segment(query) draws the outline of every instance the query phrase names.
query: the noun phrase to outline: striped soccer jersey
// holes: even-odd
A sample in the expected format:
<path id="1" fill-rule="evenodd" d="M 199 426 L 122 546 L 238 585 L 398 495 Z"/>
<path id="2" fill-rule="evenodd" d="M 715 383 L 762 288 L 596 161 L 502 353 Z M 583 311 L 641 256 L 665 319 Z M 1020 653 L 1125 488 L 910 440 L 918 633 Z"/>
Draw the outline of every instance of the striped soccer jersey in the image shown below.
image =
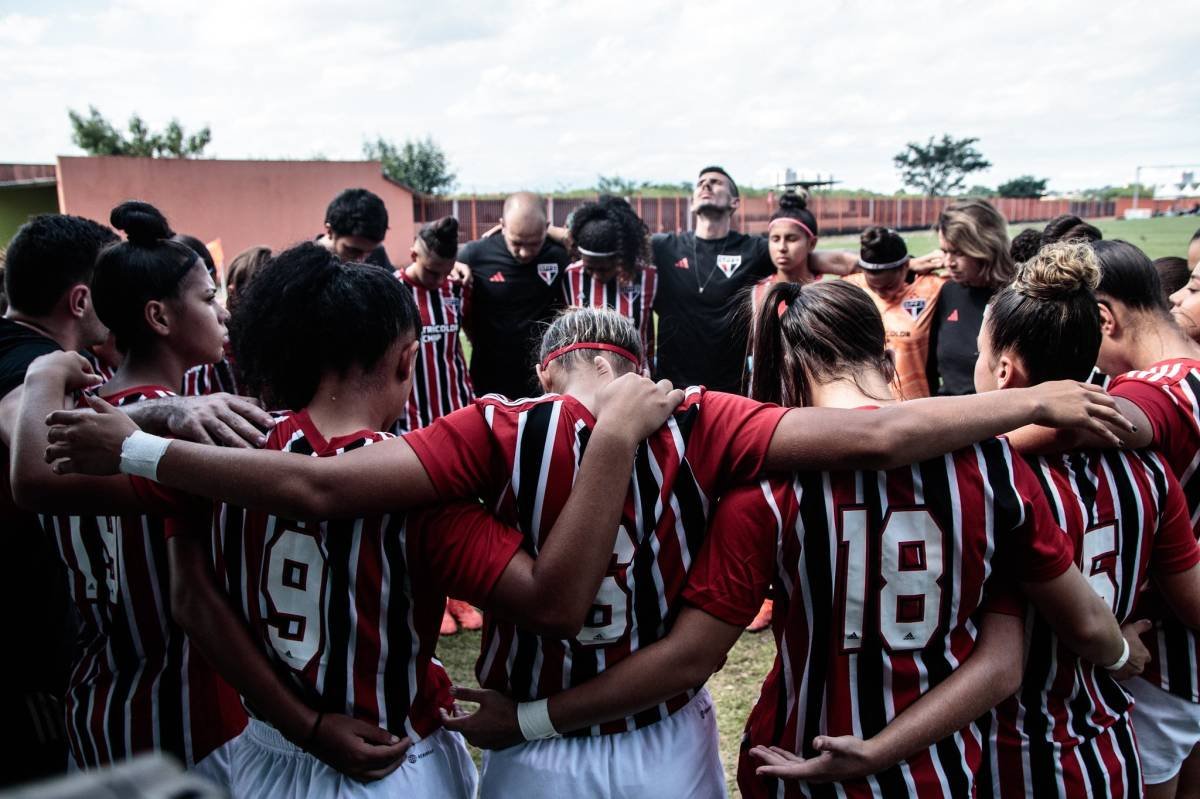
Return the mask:
<path id="1" fill-rule="evenodd" d="M 197 365 L 188 369 L 185 373 L 181 392 L 185 397 L 204 396 L 223 392 L 233 394 L 239 394 L 239 387 L 227 343 L 226 348 L 226 357 L 217 363 Z"/>
<path id="2" fill-rule="evenodd" d="M 465 406 L 473 399 L 473 390 L 459 334 L 470 307 L 470 291 L 467 285 L 457 280 L 446 280 L 436 288 L 430 289 L 411 278 L 401 269 L 395 272 L 396 277 L 412 293 L 421 317 L 420 343 L 415 363 L 412 389 L 405 413 L 397 422 L 392 432 L 399 433 L 424 427 L 439 417 Z"/>
<path id="3" fill-rule="evenodd" d="M 1135 402 L 1148 418 L 1153 432 L 1152 446 L 1161 452 L 1183 487 L 1194 532 L 1200 529 L 1200 473 L 1196 470 L 1200 460 L 1200 360 L 1172 359 L 1155 364 L 1149 369 L 1113 377 L 1109 385 L 1110 394 Z M 1200 638 L 1176 619 L 1156 598 L 1156 593 L 1152 587 L 1147 592 L 1150 599 L 1146 607 L 1155 611 L 1155 628 L 1143 638 L 1151 653 L 1151 658 L 1140 677 L 1179 697 L 1200 703 Z"/>
<path id="4" fill-rule="evenodd" d="M 1128 712 L 1132 701 L 1106 670 L 1084 662 L 1059 641 L 1042 615 L 1031 611 L 1026 621 L 1026 663 L 1020 691 L 997 706 L 978 792 L 979 797 L 1140 797 L 1143 781 Z M 1059 525 L 1066 531 L 1077 565 L 1120 622 L 1130 619 L 1147 574 L 1173 574 L 1193 567 L 1200 559 L 1181 487 L 1158 453 L 1110 450 L 1077 452 L 1027 459 L 1038 478 Z"/>
<path id="5" fill-rule="evenodd" d="M 314 709 L 351 715 L 417 741 L 440 728 L 439 708 L 452 708 L 447 674 L 434 656 L 447 590 L 472 602 L 483 603 L 522 542 L 517 532 L 500 524 L 477 501 L 412 513 L 323 522 L 300 522 L 228 505 L 219 506 L 213 525 L 215 572 L 278 674 Z M 280 416 L 264 447 L 304 456 L 331 457 L 390 438 L 390 434 L 364 431 L 326 441 L 305 411 Z"/>
<path id="6" fill-rule="evenodd" d="M 569 641 L 529 633 L 506 621 L 487 615 L 477 675 L 482 686 L 504 691 L 519 701 L 544 698 L 580 684 L 639 649 L 665 637 L 672 623 L 688 570 L 705 536 L 711 503 L 727 485 L 754 478 L 760 471 L 775 428 L 786 409 L 763 405 L 740 397 L 692 387 L 667 423 L 638 447 L 628 495 L 610 565 L 580 635 Z M 442 496 L 482 494 L 485 502 L 524 533 L 524 548 L 535 557 L 567 499 L 595 419 L 573 396 L 552 395 L 510 402 L 490 396 L 407 437 Z M 692 691 L 631 717 L 581 731 L 579 735 L 621 732 L 653 724 L 686 705 Z"/>
<path id="7" fill-rule="evenodd" d="M 971 725 L 878 775 L 830 786 L 759 779 L 747 750 L 754 745 L 774 745 L 813 758 L 812 740 L 819 735 L 873 737 L 904 709 L 951 674 L 973 652 L 984 610 L 1018 614 L 1023 611 L 1013 589 L 1014 580 L 1041 581 L 1054 578 L 1070 567 L 1071 553 L 1028 466 L 1002 440 L 993 439 L 939 458 L 885 472 L 805 472 L 738 488 L 721 501 L 705 548 L 692 571 L 684 597 L 691 604 L 731 624 L 743 625 L 753 618 L 771 583 L 775 597 L 773 626 L 778 656 L 746 724 L 738 782 L 744 796 L 969 797 L 982 753 L 982 734 Z"/>
<path id="8" fill-rule="evenodd" d="M 70 591 L 82 621 L 65 700 L 67 736 L 74 762 L 85 769 L 103 766 L 148 751 L 168 751 L 190 767 L 238 733 L 246 722 L 235 691 L 220 679 L 199 653 L 192 651 L 188 639 L 171 617 L 170 582 L 163 515 L 126 514 L 106 517 L 44 516 L 43 525 L 52 534 L 66 569 Z M 193 502 L 149 482 L 134 478 L 134 486 L 156 504 L 176 507 L 182 513 L 206 507 L 202 500 Z M 174 396 L 172 390 L 144 385 L 107 396 L 113 404 L 124 406 L 145 399 Z"/>
<path id="9" fill-rule="evenodd" d="M 652 263 L 641 267 L 636 278 L 631 282 L 626 282 L 620 278 L 615 278 L 606 283 L 596 281 L 579 261 L 568 266 L 565 271 L 563 283 L 564 299 L 568 307 L 610 308 L 632 321 L 639 332 L 643 355 L 643 366 L 653 366 L 655 349 L 655 330 L 653 316 L 653 309 L 658 283 L 657 269 Z"/>

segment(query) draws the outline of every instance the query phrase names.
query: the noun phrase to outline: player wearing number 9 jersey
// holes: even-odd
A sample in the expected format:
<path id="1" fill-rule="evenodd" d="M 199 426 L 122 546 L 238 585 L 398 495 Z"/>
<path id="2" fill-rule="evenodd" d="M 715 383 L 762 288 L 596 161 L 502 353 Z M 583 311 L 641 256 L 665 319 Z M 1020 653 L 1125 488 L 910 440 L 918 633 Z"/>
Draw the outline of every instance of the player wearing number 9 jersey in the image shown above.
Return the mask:
<path id="1" fill-rule="evenodd" d="M 1121 622 L 1133 618 L 1139 591 L 1150 576 L 1172 608 L 1195 625 L 1200 619 L 1200 549 L 1195 541 L 1183 491 L 1161 455 L 1153 451 L 1081 450 L 1027 457 L 1086 577 Z M 979 796 L 1042 797 L 1141 796 L 1142 774 L 1130 717 L 1131 699 L 1108 671 L 1082 661 L 1060 642 L 1043 616 L 1032 614 L 1026 623 L 1027 656 L 1021 690 L 997 708 L 979 788 Z M 1095 363 L 1101 340 L 1100 315 L 1093 291 L 1101 279 L 1095 252 L 1085 244 L 1050 244 L 1020 266 L 1014 282 L 997 295 L 987 309 L 979 337 L 975 382 L 978 392 L 1023 386 L 1053 379 L 1086 378 Z"/>
<path id="2" fill-rule="evenodd" d="M 608 663 L 605 673 L 588 683 L 550 697 L 548 711 L 558 729 L 571 730 L 649 706 L 707 678 L 759 606 L 772 579 L 778 590 L 775 620 L 782 651 L 749 728 L 750 741 L 805 748 L 815 733 L 872 735 L 973 653 L 986 591 L 993 568 L 1002 568 L 1027 580 L 1058 579 L 1071 563 L 1032 476 L 1000 441 L 993 440 L 939 459 L 882 473 L 807 473 L 788 480 L 734 489 L 721 500 L 710 536 L 699 548 L 682 597 L 705 612 L 683 608 L 668 635 L 641 642 L 635 655 Z M 780 344 L 765 346 L 761 369 L 772 369 L 755 388 L 767 393 L 782 373 L 807 375 L 802 394 L 775 391 L 773 398 L 822 404 L 853 395 L 856 405 L 879 400 L 864 398 L 851 374 L 888 402 L 883 326 L 867 295 L 849 284 L 829 283 L 810 289 L 787 283 L 773 290 L 769 318 L 779 320 L 774 303 L 784 302 L 782 320 L 758 327 L 762 341 L 781 341 L 780 324 L 831 345 L 816 356 L 779 359 Z M 978 735 L 958 734 L 882 778 L 895 794 L 910 789 L 950 796 L 967 795 L 980 750 Z M 1019 672 L 1019 621 L 999 621 L 1004 641 L 991 647 L 1013 662 L 976 670 L 975 692 L 994 697 L 977 708 L 975 716 L 1005 695 L 984 682 L 1016 688 L 1001 675 Z M 1120 651 L 1119 633 L 1110 613 L 1090 646 L 1116 658 Z M 455 726 L 476 734 L 498 695 L 481 694 L 484 712 Z M 747 764 L 741 790 L 758 796 L 765 788 Z M 969 714 L 932 741 L 954 732 L 974 717 Z M 693 753 L 674 752 L 672 762 L 692 763 Z M 1012 613 L 1011 598 L 999 597 L 996 608 Z M 1102 620 L 1106 612 L 1097 601 L 1089 607 Z M 855 411 L 867 420 L 884 411 Z M 492 737 L 479 742 L 498 746 L 508 742 Z M 1087 590 L 1076 570 L 1074 586 Z M 856 334 L 866 345 L 854 352 Z"/>

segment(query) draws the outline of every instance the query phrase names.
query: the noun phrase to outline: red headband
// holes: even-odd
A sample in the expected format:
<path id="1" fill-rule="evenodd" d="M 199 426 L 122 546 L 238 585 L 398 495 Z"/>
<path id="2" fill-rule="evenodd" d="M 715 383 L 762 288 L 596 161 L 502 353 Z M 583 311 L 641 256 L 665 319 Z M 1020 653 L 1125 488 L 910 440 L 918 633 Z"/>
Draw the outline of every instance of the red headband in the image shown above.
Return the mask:
<path id="1" fill-rule="evenodd" d="M 638 360 L 630 351 L 612 344 L 592 342 L 577 342 L 577 343 L 552 351 L 542 360 L 541 367 L 543 371 L 547 368 L 550 362 L 563 355 L 572 351 L 583 349 L 600 350 L 612 352 L 633 363 L 635 367 L 641 366 Z"/>
<path id="2" fill-rule="evenodd" d="M 789 222 L 795 224 L 805 231 L 810 238 L 817 238 L 816 234 L 800 219 L 793 217 L 778 217 L 771 220 L 768 225 L 768 232 L 771 226 L 778 222 Z"/>

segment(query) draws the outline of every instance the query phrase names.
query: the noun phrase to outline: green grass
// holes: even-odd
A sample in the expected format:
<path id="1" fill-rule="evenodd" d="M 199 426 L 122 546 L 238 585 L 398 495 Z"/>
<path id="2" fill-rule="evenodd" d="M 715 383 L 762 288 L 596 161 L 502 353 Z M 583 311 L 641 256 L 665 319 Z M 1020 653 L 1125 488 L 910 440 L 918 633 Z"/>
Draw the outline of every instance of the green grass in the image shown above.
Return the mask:
<path id="1" fill-rule="evenodd" d="M 771 666 L 775 653 L 774 639 L 769 632 L 758 634 L 744 634 L 730 652 L 724 668 L 710 679 L 708 686 L 716 702 L 721 754 L 731 796 L 740 796 L 735 784 L 736 768 L 743 725 L 750 710 L 757 699 L 760 686 Z M 475 687 L 474 662 L 479 653 L 480 633 L 461 632 L 455 636 L 441 638 L 437 650 L 437 658 L 442 661 L 451 677 L 457 683 Z M 473 756 L 478 764 L 480 753 L 471 746 Z"/>
<path id="2" fill-rule="evenodd" d="M 1139 247 L 1152 259 L 1173 255 L 1186 257 L 1188 244 L 1192 236 L 1200 226 L 1200 218 L 1189 216 L 1140 220 L 1103 219 L 1089 220 L 1101 230 L 1106 239 L 1123 239 Z M 937 248 L 937 234 L 931 230 L 915 230 L 902 232 L 910 252 L 914 255 L 923 255 Z M 858 249 L 859 235 L 840 236 L 822 237 L 817 246 L 822 249 Z M 1045 223 L 1024 223 L 1009 226 L 1010 238 L 1029 226 L 1041 230 Z"/>

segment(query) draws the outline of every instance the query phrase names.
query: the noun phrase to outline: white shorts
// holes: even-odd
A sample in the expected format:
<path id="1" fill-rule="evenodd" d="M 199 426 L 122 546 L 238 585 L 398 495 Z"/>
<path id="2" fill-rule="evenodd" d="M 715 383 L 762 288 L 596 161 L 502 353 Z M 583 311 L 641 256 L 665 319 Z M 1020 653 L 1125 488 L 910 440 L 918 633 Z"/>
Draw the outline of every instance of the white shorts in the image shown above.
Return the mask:
<path id="1" fill-rule="evenodd" d="M 558 799 L 569 796 L 621 799 L 676 797 L 703 799 L 726 796 L 725 779 L 721 762 L 715 711 L 709 692 L 704 688 L 685 706 L 665 720 L 634 731 L 598 736 L 559 738 L 529 742 L 511 748 L 484 752 L 480 798 Z"/>
<path id="2" fill-rule="evenodd" d="M 386 796 L 443 797 L 450 799 L 473 799 L 477 782 L 477 772 L 461 736 L 442 729 L 414 744 L 408 751 L 405 763 L 384 779 L 365 784 L 344 775 L 288 741 L 274 727 L 252 718 L 233 751 L 231 795 L 235 797 L 287 797 L 308 796 L 365 798 Z"/>
<path id="3" fill-rule="evenodd" d="M 1135 703 L 1132 712 L 1133 725 L 1140 751 L 1144 782 L 1150 786 L 1167 782 L 1179 772 L 1184 761 L 1200 740 L 1200 705 L 1172 694 L 1140 678 L 1132 678 L 1122 685 L 1133 696 Z"/>
<path id="4" fill-rule="evenodd" d="M 201 776 L 219 786 L 227 792 L 232 790 L 232 779 L 231 770 L 234 751 L 245 731 L 211 752 L 193 766 L 190 771 Z"/>

